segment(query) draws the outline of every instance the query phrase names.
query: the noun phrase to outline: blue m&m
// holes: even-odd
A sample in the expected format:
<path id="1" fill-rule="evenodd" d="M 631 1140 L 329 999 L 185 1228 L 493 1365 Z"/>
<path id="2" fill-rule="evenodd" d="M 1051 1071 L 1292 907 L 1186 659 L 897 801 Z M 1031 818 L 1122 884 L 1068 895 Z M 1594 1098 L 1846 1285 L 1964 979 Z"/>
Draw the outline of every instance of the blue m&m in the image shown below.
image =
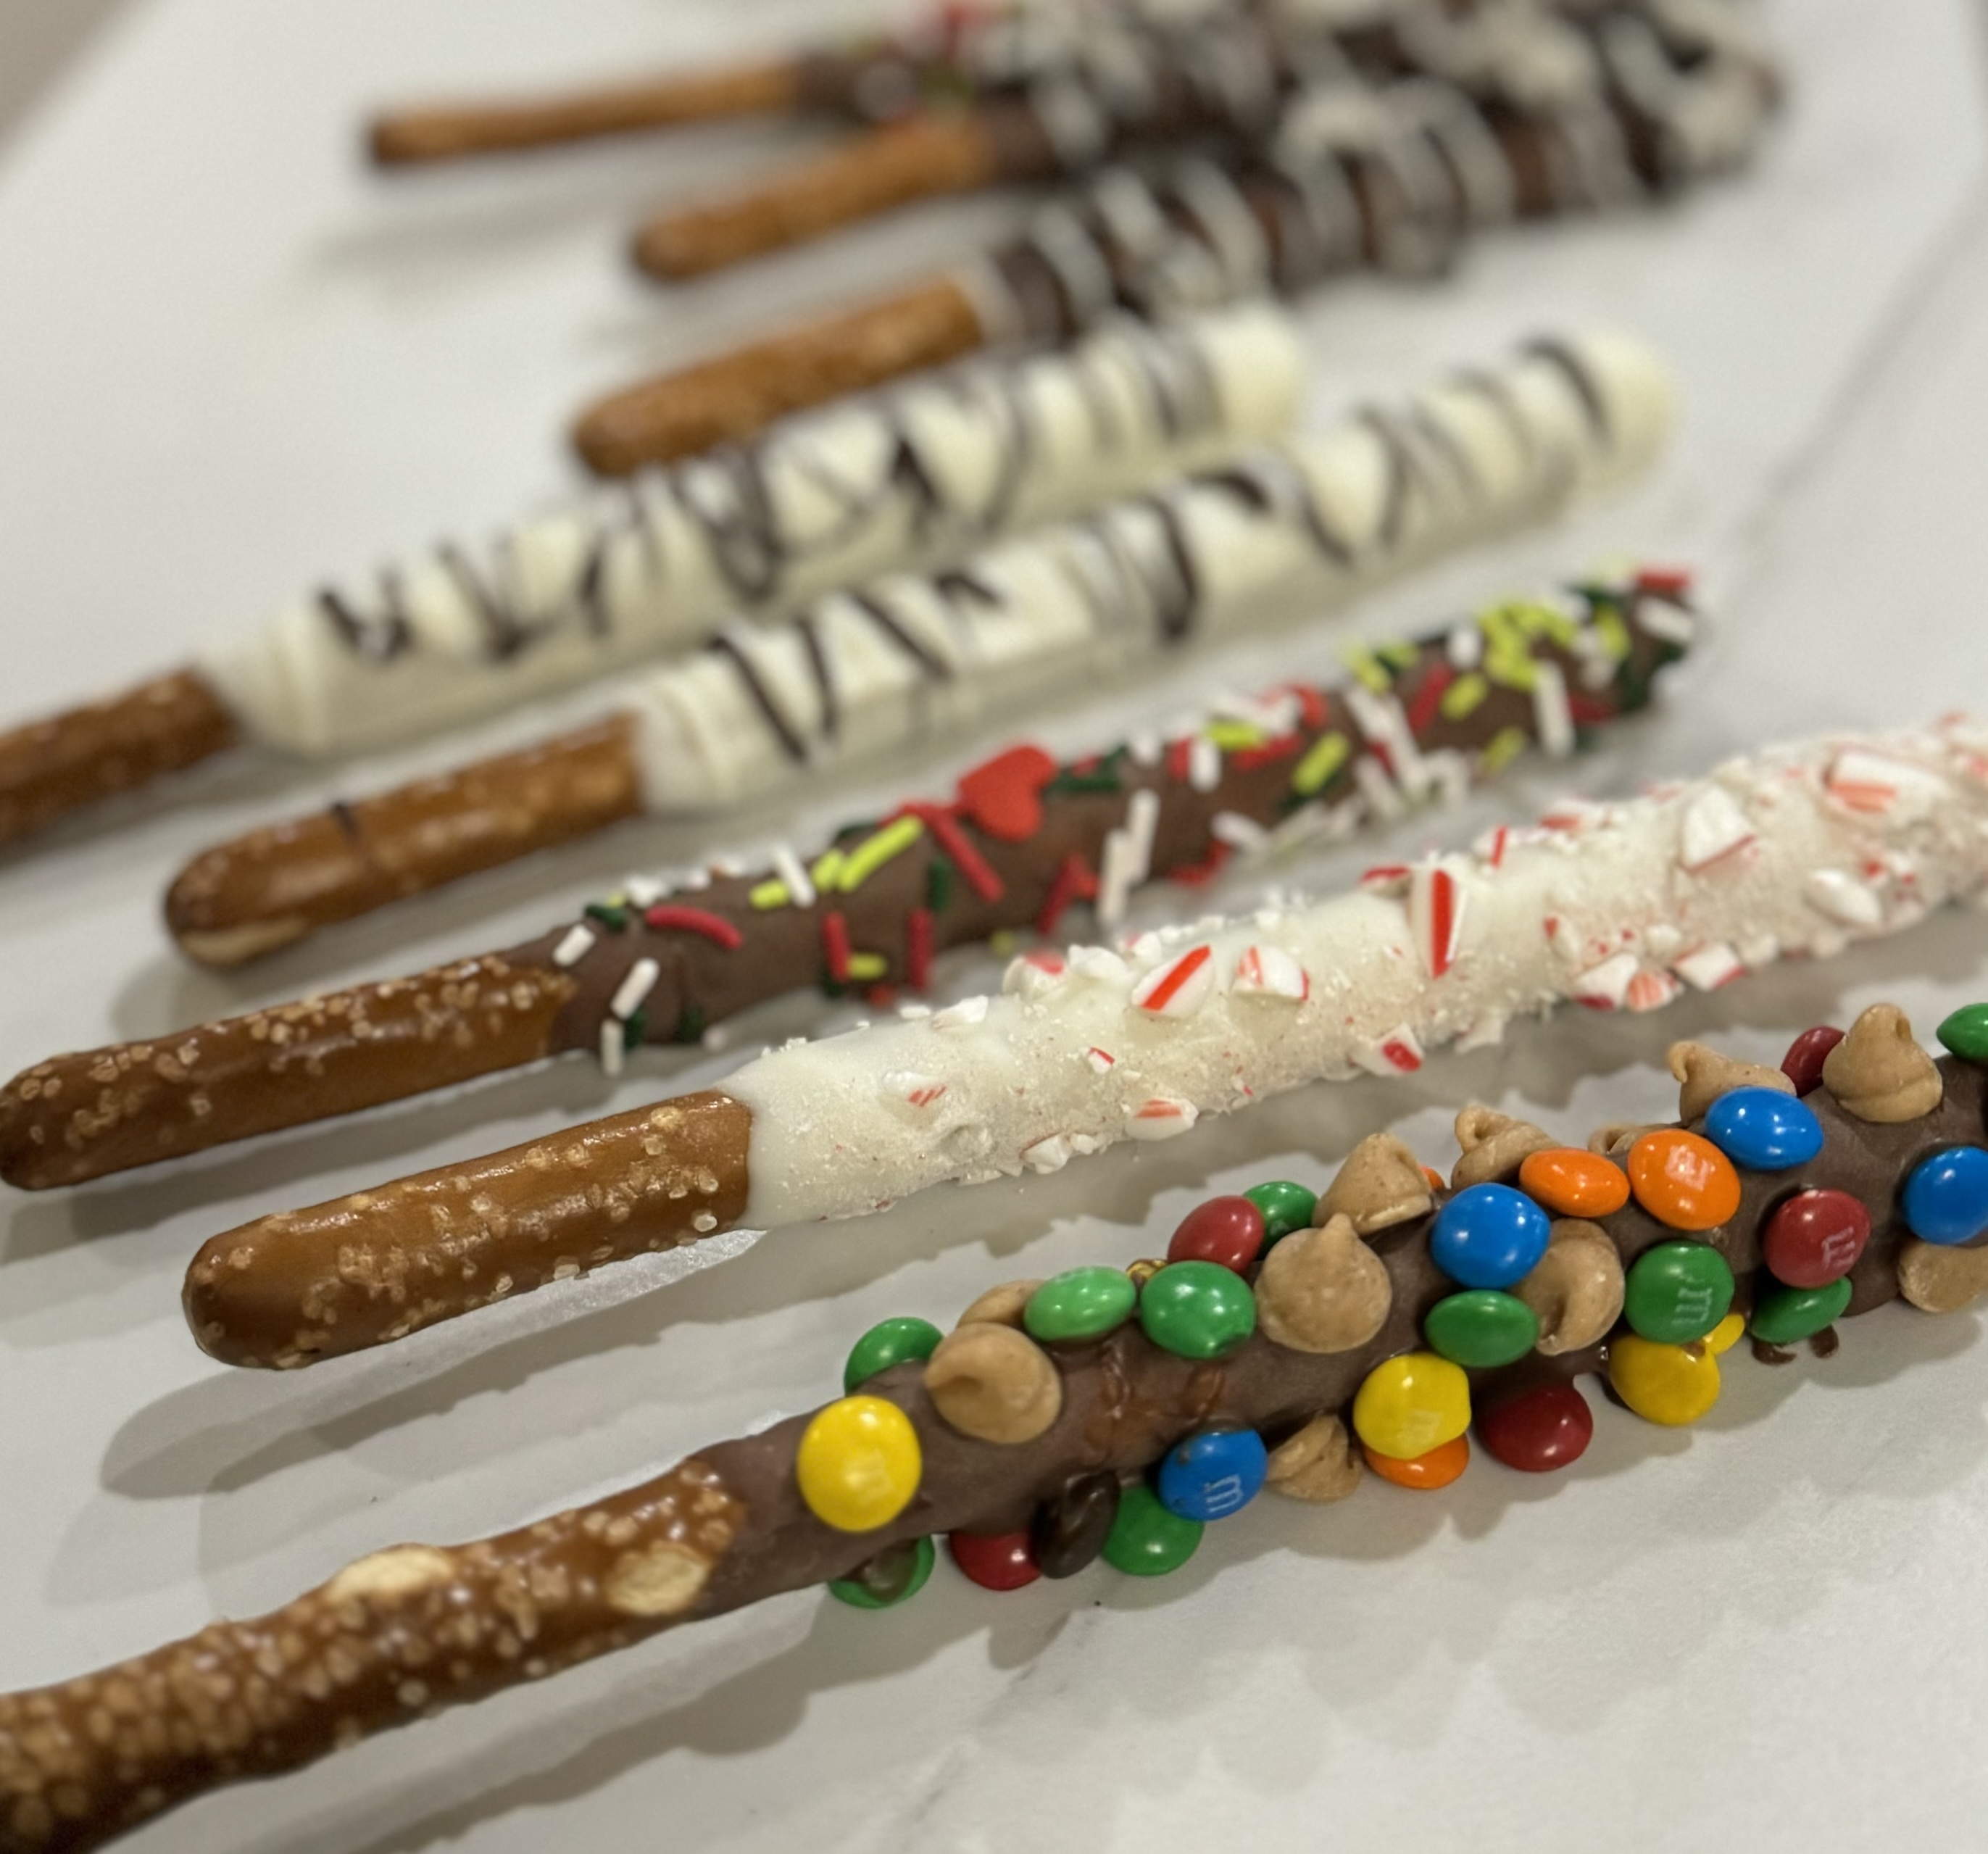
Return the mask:
<path id="1" fill-rule="evenodd" d="M 1205 1522 L 1226 1517 L 1239 1511 L 1261 1490 L 1267 1475 L 1267 1453 L 1259 1436 L 1252 1429 L 1206 1431 L 1187 1437 L 1171 1449 L 1159 1464 L 1155 1485 L 1161 1504 L 1180 1518 Z"/>
<path id="2" fill-rule="evenodd" d="M 1938 1151 L 1919 1162 L 1907 1178 L 1902 1196 L 1902 1209 L 1905 1223 L 1915 1236 L 1932 1244 L 1949 1246 L 1965 1243 L 1988 1227 L 1988 1152 L 1976 1146 L 1957 1146 Z"/>
<path id="3" fill-rule="evenodd" d="M 1543 1209 L 1521 1192 L 1500 1184 L 1488 1183 L 1469 1186 L 1450 1199 L 1437 1215 L 1430 1237 L 1430 1256 L 1445 1274 L 1466 1287 L 1494 1289 L 1508 1287 L 1531 1271 L 1545 1253 L 1550 1238 L 1550 1221 Z"/>
<path id="4" fill-rule="evenodd" d="M 1759 1171 L 1779 1171 L 1807 1163 L 1821 1151 L 1825 1135 L 1817 1115 L 1803 1101 L 1768 1087 L 1747 1087 L 1733 1089 L 1716 1098 L 1706 1115 L 1704 1134 L 1736 1163 Z"/>

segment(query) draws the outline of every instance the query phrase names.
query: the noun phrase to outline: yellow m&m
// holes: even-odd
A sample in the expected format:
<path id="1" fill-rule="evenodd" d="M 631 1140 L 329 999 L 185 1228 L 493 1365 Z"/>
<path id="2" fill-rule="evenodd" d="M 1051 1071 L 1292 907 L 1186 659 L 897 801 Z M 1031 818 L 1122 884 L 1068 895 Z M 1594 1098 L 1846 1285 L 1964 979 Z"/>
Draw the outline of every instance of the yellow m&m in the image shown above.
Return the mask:
<path id="1" fill-rule="evenodd" d="M 840 1531 L 862 1533 L 884 1525 L 901 1513 L 918 1490 L 921 1475 L 921 1452 L 915 1429 L 898 1406 L 879 1397 L 858 1395 L 846 1397 L 820 1411 L 806 1427 L 796 1453 L 796 1473 L 802 1496 L 810 1511 L 824 1523 Z"/>
<path id="2" fill-rule="evenodd" d="M 1745 1328 L 1740 1315 L 1729 1314 L 1702 1340 L 1681 1345 L 1652 1341 L 1628 1334 L 1611 1341 L 1609 1349 L 1609 1374 L 1611 1386 L 1632 1412 L 1648 1421 L 1665 1426 L 1684 1426 L 1697 1422 L 1714 1406 L 1720 1394 L 1721 1377 L 1717 1356 L 1729 1348 Z"/>
<path id="3" fill-rule="evenodd" d="M 1413 1352 L 1389 1358 L 1369 1373 L 1354 1397 L 1352 1424 L 1362 1443 L 1378 1454 L 1403 1460 L 1423 1456 L 1466 1433 L 1471 1419 L 1468 1377 L 1457 1365 L 1432 1352 Z"/>

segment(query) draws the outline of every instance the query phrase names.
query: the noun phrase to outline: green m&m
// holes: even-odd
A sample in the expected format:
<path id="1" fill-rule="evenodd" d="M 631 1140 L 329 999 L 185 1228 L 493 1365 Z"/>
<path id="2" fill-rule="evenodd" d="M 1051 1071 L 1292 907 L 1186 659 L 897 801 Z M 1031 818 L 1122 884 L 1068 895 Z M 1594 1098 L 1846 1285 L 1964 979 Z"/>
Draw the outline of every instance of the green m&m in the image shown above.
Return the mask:
<path id="1" fill-rule="evenodd" d="M 1161 1575 L 1178 1569 L 1193 1555 L 1201 1541 L 1205 1524 L 1171 1512 L 1149 1487 L 1140 1483 L 1124 1488 L 1101 1554 L 1105 1561 L 1122 1573 L 1144 1576 Z"/>
<path id="2" fill-rule="evenodd" d="M 1139 1294 L 1139 1318 L 1146 1336 L 1162 1349 L 1186 1358 L 1205 1359 L 1222 1358 L 1240 1348 L 1256 1330 L 1256 1299 L 1249 1284 L 1230 1269 L 1203 1260 L 1172 1263 L 1151 1275 Z"/>
<path id="3" fill-rule="evenodd" d="M 922 1361 L 929 1358 L 943 1337 L 938 1328 L 930 1322 L 911 1315 L 891 1318 L 873 1326 L 860 1338 L 848 1355 L 844 1375 L 844 1390 L 850 1394 L 881 1372 L 907 1360 Z"/>
<path id="4" fill-rule="evenodd" d="M 1042 1343 L 1078 1342 L 1102 1338 L 1130 1318 L 1138 1298 L 1138 1288 L 1124 1271 L 1104 1266 L 1086 1266 L 1065 1271 L 1046 1281 L 1032 1294 L 1023 1311 L 1023 1325 L 1030 1335 Z"/>
<path id="5" fill-rule="evenodd" d="M 852 1607 L 879 1610 L 908 1601 L 923 1588 L 935 1567 L 936 1552 L 933 1540 L 928 1536 L 887 1547 L 847 1576 L 830 1581 L 827 1587 L 832 1595 Z"/>
<path id="6" fill-rule="evenodd" d="M 1264 1245 L 1266 1248 L 1292 1232 L 1310 1226 L 1316 1213 L 1317 1195 L 1304 1186 L 1287 1180 L 1274 1180 L 1254 1186 L 1242 1193 L 1261 1211 L 1264 1223 Z"/>
<path id="7" fill-rule="evenodd" d="M 1432 1352 L 1466 1369 L 1492 1369 L 1513 1363 L 1531 1352 L 1539 1337 L 1539 1321 L 1530 1307 L 1513 1295 L 1496 1290 L 1470 1290 L 1449 1295 L 1431 1308 L 1424 1321 L 1424 1337 Z"/>
<path id="8" fill-rule="evenodd" d="M 1847 1276 L 1819 1288 L 1798 1288 L 1777 1284 L 1760 1294 L 1748 1324 L 1752 1337 L 1770 1345 L 1787 1345 L 1816 1335 L 1841 1317 L 1852 1297 L 1852 1282 Z"/>
<path id="9" fill-rule="evenodd" d="M 1988 1064 L 1988 1003 L 1976 1003 L 1959 1008 L 1942 1021 L 1936 1031 L 1939 1042 L 1950 1053 L 1966 1061 Z"/>
<path id="10" fill-rule="evenodd" d="M 1642 1338 L 1660 1344 L 1683 1345 L 1701 1338 L 1716 1328 L 1729 1309 L 1736 1287 L 1732 1272 L 1722 1255 L 1707 1243 L 1679 1241 L 1661 1243 L 1644 1252 L 1628 1270 L 1623 1311 L 1632 1330 Z"/>

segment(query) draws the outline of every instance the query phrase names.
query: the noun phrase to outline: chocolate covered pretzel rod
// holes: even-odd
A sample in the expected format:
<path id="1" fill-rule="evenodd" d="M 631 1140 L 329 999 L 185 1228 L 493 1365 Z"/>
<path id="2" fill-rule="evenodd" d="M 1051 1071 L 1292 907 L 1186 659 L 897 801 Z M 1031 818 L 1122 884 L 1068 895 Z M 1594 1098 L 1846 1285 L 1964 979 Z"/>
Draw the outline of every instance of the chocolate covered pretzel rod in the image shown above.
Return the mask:
<path id="1" fill-rule="evenodd" d="M 194 668 L 157 679 L 130 695 L 0 735 L 0 843 L 111 794 L 238 744 L 309 758 L 351 754 L 433 733 L 705 639 L 726 619 L 783 612 L 832 586 L 892 568 L 942 564 L 1005 533 L 1061 516 L 1290 427 L 1303 391 L 1302 352 L 1289 320 L 1260 304 L 1159 326 L 1123 319 L 1071 350 L 977 365 L 787 422 L 748 447 L 695 459 L 518 523 L 478 548 L 447 544 L 360 584 L 329 587 L 286 608 L 261 628 L 210 642 Z"/>
<path id="2" fill-rule="evenodd" d="M 954 736 L 976 722 L 1148 661 L 1153 652 L 1303 607 L 1316 613 L 1383 576 L 1513 525 L 1537 520 L 1642 466 L 1666 436 L 1672 410 L 1667 377 L 1649 351 L 1620 337 L 1594 333 L 1536 341 L 1503 367 L 1453 377 L 1398 408 L 1364 409 L 1330 431 L 1158 487 L 1080 522 L 1012 541 L 931 576 L 890 577 L 821 599 L 786 626 L 726 631 L 702 652 L 626 685 L 620 727 L 587 731 L 219 845 L 195 859 L 171 885 L 166 919 L 182 948 L 207 964 L 234 964 L 343 919 L 644 809 L 659 815 L 733 805 L 839 761 L 920 739 Z"/>
<path id="3" fill-rule="evenodd" d="M 575 441 L 591 468 L 608 475 L 753 431 L 769 418 L 910 368 L 1010 339 L 1062 341 L 1101 313 L 1232 300 L 1271 289 L 1289 294 L 1361 266 L 1417 276 L 1442 269 L 1471 231 L 1525 217 L 1620 208 L 1674 192 L 1743 162 L 1769 116 L 1778 80 L 1742 5 L 1674 0 L 1624 0 L 1570 15 L 1530 1 L 1449 17 L 1442 8 L 1408 8 L 1395 29 L 1413 52 L 1413 77 L 1332 79 L 1290 98 L 1277 131 L 1259 152 L 1233 161 L 1197 156 L 1172 164 L 1158 183 L 1119 168 L 1040 214 L 1030 235 L 955 271 L 921 280 L 898 294 L 618 391 L 589 408 L 576 425 Z"/>
<path id="4" fill-rule="evenodd" d="M 848 824 L 806 858 L 783 845 L 769 861 L 641 879 L 532 942 L 413 975 L 36 1064 L 0 1090 L 0 1179 L 32 1189 L 66 1184 L 417 1094 L 563 1053 L 595 1051 L 611 1074 L 640 1043 L 695 1042 L 739 1012 L 810 982 L 884 1000 L 899 987 L 922 992 L 939 952 L 1023 928 L 1054 936 L 1087 904 L 1107 932 L 1120 926 L 1128 895 L 1150 880 L 1203 881 L 1232 854 L 1262 857 L 1319 831 L 1339 835 L 1495 776 L 1528 746 L 1563 753 L 1593 729 L 1648 702 L 1655 673 L 1685 650 L 1692 632 L 1680 576 L 1650 572 L 1621 584 L 1583 585 L 1571 601 L 1505 602 L 1445 632 L 1360 651 L 1351 689 L 1287 683 L 1253 701 L 1226 697 L 1188 729 L 1057 764 L 1037 746 L 1013 748 L 964 775 L 952 800 L 908 803 L 881 820 Z M 1426 778 L 1406 786 L 1388 771 L 1403 726 Z M 1141 821 L 1136 839 L 1121 827 L 1130 805 Z"/>
<path id="5" fill-rule="evenodd" d="M 997 1591 L 1106 1564 L 1132 1575 L 1170 1572 L 1263 1488 L 1319 1504 L 1351 1494 L 1367 1469 L 1408 1488 L 1440 1488 L 1466 1468 L 1470 1428 L 1495 1460 L 1524 1473 L 1564 1469 L 1588 1446 L 1594 1418 L 1574 1379 L 1598 1373 L 1631 1411 L 1665 1427 L 1693 1423 L 1717 1402 L 1723 1355 L 1749 1331 L 1758 1356 L 1785 1363 L 1803 1339 L 1824 1358 L 1837 1349 L 1834 1322 L 1898 1297 L 1932 1313 L 1964 1307 L 1988 1284 L 1988 1005 L 1957 1011 L 1939 1029 L 1953 1055 L 1932 1060 L 1895 1007 L 1878 1005 L 1844 1034 L 1823 1026 L 1798 1039 L 1777 1071 L 1677 1044 L 1680 1124 L 1599 1132 L 1584 1149 L 1482 1106 L 1464 1108 L 1448 1184 L 1390 1135 L 1363 1141 L 1322 1193 L 1282 1179 L 1199 1206 L 1157 1258 L 995 1287 L 965 1309 L 949 1334 L 914 1315 L 884 1321 L 857 1340 L 836 1402 L 695 1454 L 655 1480 L 498 1538 L 462 1546 L 398 1545 L 360 1560 L 294 1603 L 58 1686 L 0 1699 L 0 1848 L 8 1854 L 75 1854 L 165 1808 L 230 1781 L 280 1773 L 370 1734 L 631 1644 L 661 1629 L 818 1583 L 864 1609 L 903 1602 L 931 1575 L 938 1533 L 969 1579 Z"/>
<path id="6" fill-rule="evenodd" d="M 1988 881 L 1988 735 L 1956 720 L 1925 732 L 1830 736 L 1733 760 L 1709 776 L 1614 805 L 1565 800 L 1533 830 L 1493 830 L 1469 852 L 1373 871 L 1357 891 L 1316 903 L 1072 951 L 1062 963 L 1016 960 L 999 996 L 765 1054 L 714 1091 L 627 1113 L 306 1209 L 269 1216 L 211 1240 L 188 1270 L 185 1311 L 199 1343 L 227 1362 L 291 1368 L 375 1344 L 611 1261 L 716 1233 L 866 1214 L 933 1186 L 1053 1170 L 1126 1139 L 1160 1140 L 1302 1083 L 1414 1071 L 1433 1046 L 1495 1041 L 1510 1019 L 1564 1002 L 1644 1012 L 1788 956 L 1821 957 L 1905 927 Z M 1395 746 L 1395 776 L 1418 776 L 1405 732 Z"/>

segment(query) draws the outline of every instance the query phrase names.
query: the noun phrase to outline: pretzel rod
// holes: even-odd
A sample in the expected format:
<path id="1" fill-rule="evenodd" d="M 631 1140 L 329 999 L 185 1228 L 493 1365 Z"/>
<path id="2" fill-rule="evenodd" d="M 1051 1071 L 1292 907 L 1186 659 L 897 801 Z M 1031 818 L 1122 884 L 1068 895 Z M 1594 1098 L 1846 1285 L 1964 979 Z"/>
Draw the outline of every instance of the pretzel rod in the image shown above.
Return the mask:
<path id="1" fill-rule="evenodd" d="M 1652 1010 L 1789 955 L 1821 957 L 1915 923 L 1932 907 L 1978 891 L 1988 875 L 1988 736 L 1956 722 L 1925 732 L 1827 737 L 1733 762 L 1711 776 L 1615 806 L 1566 800 L 1536 830 L 1493 831 L 1469 854 L 1378 871 L 1354 894 L 1070 952 L 1060 971 L 1018 961 L 999 997 L 970 1000 L 922 1019 L 789 1044 L 743 1066 L 723 1088 L 742 1135 L 713 1169 L 712 1192 L 743 1196 L 739 1226 L 756 1229 L 868 1213 L 933 1186 L 1053 1170 L 1125 1139 L 1160 1140 L 1302 1083 L 1414 1071 L 1436 1045 L 1496 1041 L 1510 1019 L 1570 1000 L 1597 1009 Z M 725 1220 L 644 1179 L 620 1184 L 594 1162 L 593 1138 L 670 1149 L 668 1101 L 486 1157 L 252 1223 L 210 1240 L 188 1273 L 184 1306 L 198 1343 L 227 1363 L 292 1367 L 358 1349 L 603 1263 L 714 1234 Z"/>
<path id="2" fill-rule="evenodd" d="M 1564 506 L 1570 497 L 1638 469 L 1662 443 L 1671 417 L 1668 382 L 1653 356 L 1621 338 L 1592 334 L 1539 342 L 1502 367 L 1431 387 L 1400 408 L 1364 410 L 1333 430 L 1111 505 L 1081 523 L 1015 540 L 935 575 L 886 579 L 819 601 L 788 626 L 725 632 L 702 653 L 627 684 L 620 789 L 638 784 L 652 813 L 715 810 L 815 774 L 821 765 L 925 737 L 942 737 L 1087 678 L 1114 675 L 1199 633 L 1218 636 L 1304 598 L 1314 612 L 1388 573 Z M 349 814 L 266 829 L 205 852 L 172 885 L 166 918 L 183 949 L 210 963 L 249 956 L 398 896 L 507 858 L 524 839 L 500 817 L 485 827 L 475 815 L 519 783 L 508 759 L 367 802 L 363 834 Z M 581 790 L 558 820 L 555 792 L 537 811 L 546 820 L 532 844 L 598 827 L 613 816 Z M 445 855 L 426 847 L 453 805 Z M 558 743 L 536 752 L 549 771 L 567 757 Z"/>
<path id="3" fill-rule="evenodd" d="M 1060 516 L 1290 427 L 1303 387 L 1297 332 L 1278 311 L 1259 304 L 1158 326 L 1123 320 L 1068 350 L 987 360 L 777 425 L 746 448 L 686 462 L 516 523 L 477 547 L 448 543 L 382 572 L 374 582 L 328 587 L 286 608 L 261 628 L 209 643 L 195 668 L 157 679 L 130 695 L 0 736 L 0 841 L 237 743 L 306 758 L 348 755 L 432 734 L 705 639 L 727 618 L 783 612 L 830 587 L 891 568 L 941 564 L 1013 529 Z"/>
<path id="4" fill-rule="evenodd" d="M 1364 1473 L 1425 1490 L 1456 1479 L 1478 1445 L 1504 1466 L 1540 1473 L 1578 1460 L 1594 1428 L 1577 1376 L 1599 1374 L 1631 1411 L 1665 1427 L 1692 1424 L 1717 1402 L 1723 1355 L 1750 1330 L 1756 1357 L 1786 1363 L 1804 1338 L 1821 1358 L 1838 1349 L 1834 1322 L 1898 1297 L 1932 1313 L 1964 1307 L 1988 1284 L 1987 1005 L 1954 1013 L 1939 1032 L 1956 1054 L 1934 1061 L 1895 1007 L 1878 1005 L 1843 1033 L 1821 1026 L 1797 1040 L 1780 1071 L 1733 1061 L 1694 1044 L 1673 1046 L 1680 1123 L 1599 1131 L 1584 1149 L 1482 1106 L 1462 1110 L 1449 1183 L 1387 1134 L 1362 1142 L 1322 1193 L 1283 1179 L 1198 1206 L 1157 1259 L 994 1287 L 965 1310 L 949 1335 L 915 1316 L 882 1321 L 856 1341 L 837 1402 L 694 1455 L 665 1474 L 607 1499 L 475 1545 L 394 1547 L 359 1561 L 296 1603 L 72 1682 L 0 1700 L 0 1842 L 8 1854 L 70 1854 L 221 1782 L 289 1769 L 367 1735 L 631 1644 L 660 1629 L 820 1582 L 866 1609 L 904 1601 L 929 1575 L 936 1533 L 969 1578 L 994 1590 L 1077 1574 L 1099 1558 L 1122 1572 L 1165 1574 L 1191 1558 L 1208 1522 L 1234 1515 L 1263 1487 L 1320 1504 L 1351 1494 Z"/>
<path id="5" fill-rule="evenodd" d="M 1525 218 L 1615 209 L 1666 195 L 1740 165 L 1756 144 L 1779 89 L 1776 70 L 1740 8 L 1665 0 L 1618 0 L 1571 18 L 1537 4 L 1449 20 L 1441 8 L 1406 9 L 1396 28 L 1418 73 L 1404 79 L 1337 75 L 1289 97 L 1276 132 L 1257 153 L 1175 161 L 1158 184 L 1118 168 L 1040 213 L 1030 233 L 955 272 L 610 394 L 581 413 L 574 441 L 590 467 L 608 474 L 752 432 L 762 419 L 921 365 L 935 343 L 947 355 L 1013 339 L 1060 342 L 1103 313 L 1236 300 L 1271 289 L 1289 295 L 1362 266 L 1414 277 L 1443 271 L 1470 232 Z"/>
<path id="6" fill-rule="evenodd" d="M 1450 631 L 1360 653 L 1357 692 L 1288 683 L 1253 702 L 1226 698 L 1185 731 L 1056 763 L 1038 747 L 1015 747 L 965 774 L 952 800 L 904 805 L 881 824 L 850 824 L 805 858 L 783 847 L 770 863 L 641 879 L 529 943 L 417 974 L 36 1064 L 0 1091 L 0 1178 L 31 1189 L 68 1184 L 575 1051 L 595 1053 L 615 1071 L 627 1046 L 698 1040 L 735 1013 L 816 979 L 831 995 L 860 990 L 881 1004 L 899 987 L 921 992 L 938 952 L 1024 928 L 1050 937 L 1093 899 L 1099 925 L 1115 932 L 1132 890 L 1150 880 L 1204 881 L 1230 856 L 1265 857 L 1320 830 L 1338 835 L 1496 776 L 1529 744 L 1554 753 L 1649 700 L 1653 676 L 1689 642 L 1679 577 L 1647 574 L 1623 584 L 1583 586 L 1574 602 L 1502 604 Z M 1387 771 L 1399 722 L 1429 777 L 1404 785 Z M 1135 847 L 1118 826 L 1132 801 L 1148 816 L 1150 842 Z M 935 813 L 978 882 L 969 880 L 923 817 Z M 1541 679 L 1566 692 L 1566 718 L 1538 701 Z M 833 915 L 848 945 L 838 959 L 826 948 Z M 1453 659 L 1486 654 L 1486 669 L 1458 671 Z"/>

